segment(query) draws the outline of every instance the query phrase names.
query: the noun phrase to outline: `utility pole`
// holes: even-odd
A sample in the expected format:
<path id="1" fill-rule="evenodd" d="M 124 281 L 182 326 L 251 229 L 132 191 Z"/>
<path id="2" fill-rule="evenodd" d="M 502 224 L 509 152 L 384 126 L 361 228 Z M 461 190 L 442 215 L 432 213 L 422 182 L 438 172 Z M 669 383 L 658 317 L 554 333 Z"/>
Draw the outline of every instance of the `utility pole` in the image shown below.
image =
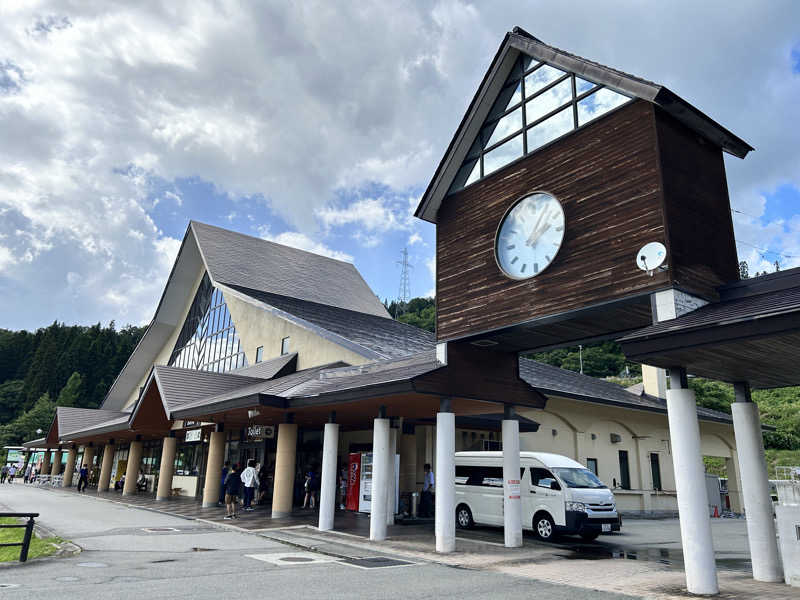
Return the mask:
<path id="1" fill-rule="evenodd" d="M 408 302 L 410 298 L 410 277 L 409 270 L 414 267 L 408 263 L 408 254 L 407 247 L 404 247 L 401 253 L 402 259 L 396 262 L 401 266 L 401 272 L 398 298 L 396 304 L 394 319 L 406 311 Z"/>
<path id="2" fill-rule="evenodd" d="M 583 365 L 582 352 L 582 345 L 579 345 L 579 354 L 580 370 L 580 374 L 584 373 Z"/>

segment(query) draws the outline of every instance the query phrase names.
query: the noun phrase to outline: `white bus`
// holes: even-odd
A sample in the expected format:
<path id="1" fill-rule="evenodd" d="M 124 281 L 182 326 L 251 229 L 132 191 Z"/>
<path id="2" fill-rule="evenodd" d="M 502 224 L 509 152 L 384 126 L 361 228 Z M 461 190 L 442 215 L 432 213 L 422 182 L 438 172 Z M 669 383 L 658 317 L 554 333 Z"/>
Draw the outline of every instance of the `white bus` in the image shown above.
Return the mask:
<path id="1" fill-rule="evenodd" d="M 620 530 L 620 522 L 613 494 L 594 474 L 579 463 L 565 456 L 536 452 L 520 452 L 520 487 L 523 529 L 531 529 L 540 540 L 552 540 L 559 534 L 577 534 L 586 540 L 594 540 L 602 533 Z M 456 474 L 456 523 L 459 528 L 469 528 L 476 524 L 503 526 L 503 463 L 502 452 L 457 452 L 455 456 Z"/>

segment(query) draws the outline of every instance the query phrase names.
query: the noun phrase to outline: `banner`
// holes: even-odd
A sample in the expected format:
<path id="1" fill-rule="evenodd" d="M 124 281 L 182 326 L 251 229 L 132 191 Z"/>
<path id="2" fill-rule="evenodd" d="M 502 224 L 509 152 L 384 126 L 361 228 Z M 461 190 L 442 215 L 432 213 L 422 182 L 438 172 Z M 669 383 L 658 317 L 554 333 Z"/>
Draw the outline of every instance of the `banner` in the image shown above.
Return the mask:
<path id="1" fill-rule="evenodd" d="M 360 474 L 361 462 L 361 453 L 351 453 L 349 456 L 348 475 L 346 497 L 346 506 L 347 510 L 358 511 L 359 507 Z"/>

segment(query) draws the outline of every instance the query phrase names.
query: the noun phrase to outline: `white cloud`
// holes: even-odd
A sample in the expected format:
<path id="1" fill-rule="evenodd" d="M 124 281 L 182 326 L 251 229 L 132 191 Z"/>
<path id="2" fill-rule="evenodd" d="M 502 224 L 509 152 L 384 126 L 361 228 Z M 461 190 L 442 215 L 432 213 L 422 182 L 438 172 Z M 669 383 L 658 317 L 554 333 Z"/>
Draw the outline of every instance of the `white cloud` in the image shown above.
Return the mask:
<path id="1" fill-rule="evenodd" d="M 616 1 L 584 5 L 578 13 L 567 3 L 530 4 L 515 2 L 476 4 L 458 0 L 414 1 L 401 5 L 367 0 L 354 4 L 172 2 L 168 4 L 113 1 L 70 3 L 36 0 L 4 6 L 0 29 L 0 214 L 0 296 L 7 326 L 38 325 L 58 318 L 88 322 L 113 318 L 144 322 L 150 319 L 166 279 L 176 243 L 151 216 L 168 202 L 179 221 L 194 217 L 172 183 L 198 177 L 213 184 L 224 198 L 259 197 L 292 229 L 279 235 L 298 246 L 353 258 L 318 241 L 331 228 L 358 227 L 361 245 L 373 248 L 383 232 L 400 230 L 413 237 L 409 216 L 449 142 L 504 33 L 517 23 L 551 44 L 664 84 L 759 149 L 745 160 L 726 159 L 732 206 L 758 211 L 758 199 L 786 182 L 800 187 L 800 148 L 794 123 L 800 122 L 800 76 L 792 73 L 791 48 L 796 46 L 800 4 L 787 1 L 767 12 L 757 3 L 678 1 L 656 7 Z M 798 231 L 793 221 L 764 223 L 736 218 L 737 237 L 774 250 L 796 255 Z M 346 202 L 347 192 L 372 185 L 387 192 Z M 79 297 L 68 296 L 64 274 L 80 275 Z M 234 210 L 232 204 L 217 207 L 220 221 Z M 151 189 L 155 177 L 173 191 Z"/>
<path id="2" fill-rule="evenodd" d="M 409 237 L 407 242 L 409 246 L 412 246 L 418 243 L 422 243 L 423 241 L 421 236 L 416 232 L 413 232 Z"/>

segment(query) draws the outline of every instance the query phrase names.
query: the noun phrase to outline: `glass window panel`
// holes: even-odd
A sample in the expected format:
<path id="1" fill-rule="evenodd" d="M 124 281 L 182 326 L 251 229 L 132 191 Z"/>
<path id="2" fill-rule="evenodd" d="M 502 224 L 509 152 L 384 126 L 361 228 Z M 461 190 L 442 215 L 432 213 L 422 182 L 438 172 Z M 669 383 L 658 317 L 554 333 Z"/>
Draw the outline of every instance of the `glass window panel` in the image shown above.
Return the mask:
<path id="1" fill-rule="evenodd" d="M 586 92 L 597 86 L 592 82 L 588 81 L 576 76 L 575 78 L 576 84 L 576 91 L 578 95 Z"/>
<path id="2" fill-rule="evenodd" d="M 521 57 L 523 71 L 527 71 L 531 69 L 536 63 L 535 59 L 529 56 L 523 54 Z"/>
<path id="3" fill-rule="evenodd" d="M 258 363 L 262 362 L 263 358 L 263 346 L 259 346 L 256 350 L 256 357 L 255 362 Z"/>
<path id="4" fill-rule="evenodd" d="M 527 102 L 526 107 L 526 118 L 528 124 L 533 122 L 572 100 L 571 81 L 567 79 Z"/>
<path id="5" fill-rule="evenodd" d="M 526 76 L 524 81 L 525 85 L 525 92 L 527 98 L 567 73 L 565 72 L 545 64 Z"/>
<path id="6" fill-rule="evenodd" d="M 521 83 L 517 83 L 505 87 L 500 93 L 486 119 L 487 121 L 495 119 L 501 115 L 507 110 L 515 105 L 520 103 L 522 99 L 522 87 Z"/>
<path id="7" fill-rule="evenodd" d="M 521 130 L 523 125 L 522 120 L 522 109 L 520 107 L 502 118 L 498 121 L 484 128 L 483 133 L 484 139 L 488 138 L 484 147 L 490 146 L 511 135 Z"/>
<path id="8" fill-rule="evenodd" d="M 523 148 L 522 135 L 519 135 L 484 155 L 484 175 L 487 175 L 522 156 L 523 152 Z"/>
<path id="9" fill-rule="evenodd" d="M 571 131 L 574 127 L 572 108 L 572 104 L 546 120 L 540 123 L 527 131 L 527 137 L 528 153 Z"/>
<path id="10" fill-rule="evenodd" d="M 578 124 L 582 125 L 602 115 L 627 102 L 629 98 L 613 91 L 607 88 L 602 88 L 578 102 L 577 106 L 578 110 Z"/>

